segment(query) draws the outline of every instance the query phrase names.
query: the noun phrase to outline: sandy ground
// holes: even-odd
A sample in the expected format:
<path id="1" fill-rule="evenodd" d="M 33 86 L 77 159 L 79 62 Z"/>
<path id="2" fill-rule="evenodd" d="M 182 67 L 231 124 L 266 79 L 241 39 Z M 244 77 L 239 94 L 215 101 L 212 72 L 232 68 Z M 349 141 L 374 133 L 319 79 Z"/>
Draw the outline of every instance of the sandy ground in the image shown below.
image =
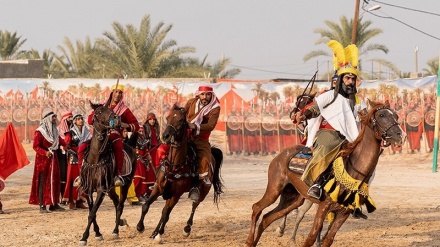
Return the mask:
<path id="1" fill-rule="evenodd" d="M 415 154 L 391 155 L 387 149 L 380 159 L 370 192 L 378 207 L 377 211 L 369 215 L 369 220 L 357 220 L 350 217 L 342 227 L 336 236 L 333 246 L 440 246 L 440 202 L 439 198 L 440 186 L 440 174 L 432 172 L 432 154 Z M 248 234 L 249 229 L 252 204 L 259 200 L 264 192 L 267 181 L 267 170 L 271 157 L 261 157 L 225 156 L 222 173 L 226 188 L 218 208 L 213 203 L 212 192 L 197 210 L 191 236 L 182 237 L 182 231 L 191 209 L 191 202 L 184 197 L 173 210 L 163 236 L 163 246 L 243 246 Z M 0 246 L 77 246 L 87 223 L 87 210 L 69 210 L 42 215 L 38 211 L 38 207 L 28 204 L 28 200 L 33 169 L 34 153 L 30 145 L 26 143 L 25 148 L 32 163 L 9 177 L 6 182 L 6 188 L 0 194 L 4 207 L 5 214 L 0 215 Z M 120 227 L 120 237 L 114 240 L 111 235 L 114 225 L 114 211 L 110 199 L 106 198 L 98 213 L 98 222 L 104 237 L 103 241 L 96 241 L 92 232 L 87 246 L 153 246 L 158 245 L 148 238 L 158 222 L 164 202 L 161 198 L 153 204 L 145 221 L 146 229 L 145 233 L 137 233 L 135 226 L 140 217 L 141 207 L 126 205 L 123 217 L 127 219 L 130 227 Z M 259 246 L 295 246 L 289 240 L 294 222 L 291 216 L 287 224 L 286 234 L 282 237 L 277 237 L 275 233 L 278 221 L 271 225 L 262 236 Z M 314 216 L 309 212 L 306 216 L 298 232 L 297 244 L 301 245 L 311 226 Z"/>

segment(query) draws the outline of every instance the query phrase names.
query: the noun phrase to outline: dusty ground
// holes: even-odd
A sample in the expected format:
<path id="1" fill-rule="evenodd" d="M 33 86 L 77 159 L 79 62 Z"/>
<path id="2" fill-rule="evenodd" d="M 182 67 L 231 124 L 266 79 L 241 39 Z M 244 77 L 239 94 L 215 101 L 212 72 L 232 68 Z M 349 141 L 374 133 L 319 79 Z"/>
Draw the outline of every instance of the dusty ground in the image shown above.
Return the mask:
<path id="1" fill-rule="evenodd" d="M 348 219 L 336 236 L 334 246 L 440 246 L 440 202 L 439 198 L 440 186 L 440 173 L 432 173 L 432 157 L 426 153 L 414 154 L 392 155 L 387 149 L 380 159 L 373 185 L 370 191 L 378 207 L 377 211 L 369 215 L 369 220 Z M 263 193 L 267 182 L 267 168 L 271 158 L 226 156 L 222 171 L 222 175 L 227 189 L 217 209 L 212 202 L 212 195 L 202 203 L 196 213 L 192 234 L 186 238 L 181 235 L 185 223 L 189 215 L 191 205 L 189 199 L 182 199 L 172 213 L 163 238 L 163 246 L 243 246 L 248 234 L 252 204 L 259 200 Z M 6 189 L 0 193 L 6 214 L 0 215 L 0 246 L 77 246 L 86 225 L 87 217 L 87 210 L 69 210 L 40 215 L 37 207 L 27 204 L 32 176 L 34 155 L 29 143 L 25 147 L 32 163 L 9 177 L 6 182 Z M 114 209 L 107 197 L 98 213 L 98 222 L 104 237 L 103 243 L 96 241 L 92 232 L 87 246 L 155 246 L 152 240 L 148 238 L 158 221 L 164 200 L 159 200 L 153 204 L 145 221 L 146 229 L 145 233 L 137 233 L 135 227 L 140 215 L 141 207 L 127 205 L 123 215 L 131 227 L 121 227 L 120 239 L 112 239 L 111 233 L 114 226 Z M 294 246 L 289 240 L 294 220 L 289 218 L 285 236 L 278 238 L 274 232 L 278 222 L 271 225 L 262 236 L 259 246 Z M 309 230 L 313 219 L 310 212 L 304 220 L 299 230 L 298 242 L 300 245 Z"/>

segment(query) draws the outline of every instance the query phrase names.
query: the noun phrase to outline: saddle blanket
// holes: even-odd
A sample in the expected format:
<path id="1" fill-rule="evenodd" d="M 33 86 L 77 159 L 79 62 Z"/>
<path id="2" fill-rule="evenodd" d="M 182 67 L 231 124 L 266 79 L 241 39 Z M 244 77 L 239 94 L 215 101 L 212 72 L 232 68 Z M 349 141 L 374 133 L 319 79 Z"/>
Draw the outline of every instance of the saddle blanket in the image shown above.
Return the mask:
<path id="1" fill-rule="evenodd" d="M 289 170 L 295 173 L 302 175 L 304 171 L 307 166 L 308 162 L 312 156 L 313 155 L 307 154 L 303 154 L 301 151 L 294 156 L 292 158 L 289 162 L 288 167 Z"/>

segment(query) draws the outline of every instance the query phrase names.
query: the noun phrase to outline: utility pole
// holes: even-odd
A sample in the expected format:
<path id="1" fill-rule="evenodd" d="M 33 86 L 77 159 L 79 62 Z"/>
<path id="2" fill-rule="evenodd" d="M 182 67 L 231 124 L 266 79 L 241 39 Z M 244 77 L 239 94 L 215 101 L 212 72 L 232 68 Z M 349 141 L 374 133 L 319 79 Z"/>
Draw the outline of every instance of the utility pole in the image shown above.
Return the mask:
<path id="1" fill-rule="evenodd" d="M 354 17 L 353 20 L 352 33 L 352 37 L 351 42 L 352 44 L 356 44 L 356 38 L 359 15 L 359 12 L 360 0 L 356 0 L 355 9 Z"/>

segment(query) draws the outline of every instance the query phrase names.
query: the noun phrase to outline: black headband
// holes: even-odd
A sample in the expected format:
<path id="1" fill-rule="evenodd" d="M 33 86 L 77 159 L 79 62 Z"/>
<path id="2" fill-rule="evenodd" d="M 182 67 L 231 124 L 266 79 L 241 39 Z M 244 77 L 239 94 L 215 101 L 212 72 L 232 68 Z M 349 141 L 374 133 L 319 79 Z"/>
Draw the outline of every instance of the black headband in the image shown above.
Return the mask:
<path id="1" fill-rule="evenodd" d="M 55 113 L 52 111 L 48 113 L 43 117 L 43 119 Z"/>

